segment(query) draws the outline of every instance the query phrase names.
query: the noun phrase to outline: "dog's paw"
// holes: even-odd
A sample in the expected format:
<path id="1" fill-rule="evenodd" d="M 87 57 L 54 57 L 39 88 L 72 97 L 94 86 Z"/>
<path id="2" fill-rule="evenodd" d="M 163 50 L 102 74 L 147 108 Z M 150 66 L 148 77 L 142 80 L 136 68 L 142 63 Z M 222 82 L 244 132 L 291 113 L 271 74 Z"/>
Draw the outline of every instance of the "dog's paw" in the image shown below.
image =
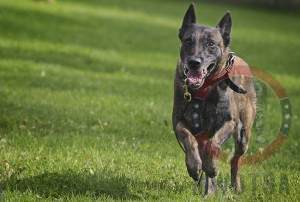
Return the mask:
<path id="1" fill-rule="evenodd" d="M 189 174 L 189 176 L 193 178 L 196 181 L 200 180 L 199 179 L 199 171 L 201 170 L 202 166 L 202 162 L 200 156 L 198 152 L 191 152 L 186 154 L 186 162 L 187 170 Z"/>
<path id="2" fill-rule="evenodd" d="M 202 168 L 203 170 L 206 174 L 208 176 L 211 178 L 216 177 L 218 173 L 217 164 L 217 160 L 219 156 L 221 150 L 219 146 L 215 143 L 211 141 L 209 141 L 204 144 L 201 145 L 200 150 L 200 151 L 202 162 L 203 167 Z"/>
<path id="3" fill-rule="evenodd" d="M 207 176 L 206 175 L 205 185 L 205 189 L 204 194 L 205 196 L 209 196 L 216 192 L 217 190 L 217 183 L 216 178 L 211 178 Z"/>
<path id="4" fill-rule="evenodd" d="M 231 186 L 234 192 L 239 193 L 243 192 L 242 191 L 240 179 L 240 177 L 236 176 L 237 177 L 233 177 L 231 180 Z"/>

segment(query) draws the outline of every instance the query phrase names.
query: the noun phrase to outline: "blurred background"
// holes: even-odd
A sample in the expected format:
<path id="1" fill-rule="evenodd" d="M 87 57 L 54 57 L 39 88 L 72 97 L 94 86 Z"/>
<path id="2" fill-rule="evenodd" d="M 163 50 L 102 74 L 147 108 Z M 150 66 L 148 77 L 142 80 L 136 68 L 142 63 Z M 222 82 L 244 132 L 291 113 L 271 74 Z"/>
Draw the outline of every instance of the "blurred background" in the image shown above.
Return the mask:
<path id="1" fill-rule="evenodd" d="M 200 195 L 193 189 L 194 185 L 186 171 L 183 153 L 177 144 L 172 128 L 171 121 L 174 70 L 177 62 L 180 43 L 177 37 L 182 18 L 190 2 L 184 0 L 15 0 L 0 0 L 0 172 L 1 196 L 8 200 L 52 200 L 56 199 L 77 201 L 104 200 L 198 200 Z M 196 1 L 198 20 L 200 24 L 215 26 L 226 11 L 230 10 L 233 19 L 232 42 L 232 50 L 252 66 L 263 70 L 280 82 L 287 92 L 293 107 L 292 126 L 287 140 L 279 152 L 260 164 L 242 167 L 242 174 L 246 188 L 243 194 L 235 196 L 226 185 L 224 192 L 218 194 L 210 200 L 214 201 L 233 200 L 249 201 L 256 200 L 284 200 L 295 201 L 299 200 L 300 162 L 298 153 L 300 149 L 297 132 L 300 128 L 299 122 L 300 100 L 299 79 L 300 17 L 298 0 L 256 0 L 229 0 L 225 1 Z M 249 154 L 259 152 L 276 137 L 280 127 L 281 117 L 280 103 L 273 90 L 263 81 L 257 79 L 257 88 L 260 92 L 259 104 L 260 116 L 253 133 Z M 226 159 L 219 164 L 225 182 L 229 180 L 229 167 Z M 272 189 L 266 191 L 264 177 L 272 174 Z M 255 186 L 258 188 L 253 191 L 253 176 L 258 176 Z M 230 153 L 233 146 L 229 144 L 225 149 Z M 286 191 L 282 192 L 281 184 L 285 184 Z"/>
<path id="2" fill-rule="evenodd" d="M 212 0 L 215 2 L 222 2 L 229 3 L 237 5 L 242 5 L 262 7 L 268 8 L 285 9 L 290 9 L 295 10 L 299 9 L 300 1 L 298 0 Z"/>

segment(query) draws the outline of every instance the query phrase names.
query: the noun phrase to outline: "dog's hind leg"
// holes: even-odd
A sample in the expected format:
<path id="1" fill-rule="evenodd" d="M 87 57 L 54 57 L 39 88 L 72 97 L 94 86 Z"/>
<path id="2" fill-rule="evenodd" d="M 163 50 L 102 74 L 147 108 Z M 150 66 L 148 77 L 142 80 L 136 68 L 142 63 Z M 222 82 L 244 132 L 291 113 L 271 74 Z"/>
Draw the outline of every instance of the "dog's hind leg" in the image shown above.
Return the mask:
<path id="1" fill-rule="evenodd" d="M 199 172 L 202 168 L 202 162 L 199 154 L 197 141 L 190 131 L 187 128 L 184 123 L 180 122 L 176 125 L 176 135 L 185 148 L 185 160 L 187 168 L 189 174 L 195 181 L 199 180 Z"/>
<path id="2" fill-rule="evenodd" d="M 236 129 L 236 131 L 234 135 L 235 149 L 234 155 L 232 159 L 231 160 L 231 184 L 234 190 L 238 192 L 241 192 L 241 186 L 240 182 L 239 171 L 241 160 L 242 155 L 247 151 L 251 135 L 251 130 L 255 113 L 252 107 L 253 106 L 247 106 L 240 114 L 240 120 Z"/>

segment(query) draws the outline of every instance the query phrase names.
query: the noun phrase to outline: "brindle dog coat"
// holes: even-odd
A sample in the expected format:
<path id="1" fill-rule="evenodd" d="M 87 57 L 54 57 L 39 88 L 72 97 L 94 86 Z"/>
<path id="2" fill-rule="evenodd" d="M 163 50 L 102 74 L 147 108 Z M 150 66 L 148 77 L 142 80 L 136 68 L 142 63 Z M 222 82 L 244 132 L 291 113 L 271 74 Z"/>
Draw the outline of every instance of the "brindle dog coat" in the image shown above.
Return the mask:
<path id="1" fill-rule="evenodd" d="M 229 48 L 231 24 L 231 17 L 229 13 L 226 13 L 219 23 L 216 28 L 209 27 L 196 24 L 196 17 L 193 3 L 185 14 L 182 26 L 180 30 L 179 37 L 182 43 L 180 57 L 176 70 L 174 84 L 173 127 L 175 133 L 178 139 L 184 147 L 186 164 L 189 175 L 195 180 L 199 180 L 199 173 L 202 169 L 206 174 L 206 180 L 205 193 L 207 194 L 216 190 L 216 185 L 215 178 L 218 172 L 216 162 L 222 145 L 229 137 L 233 136 L 235 147 L 234 155 L 231 161 L 231 183 L 236 191 L 240 191 L 239 166 L 242 156 L 247 150 L 251 134 L 251 130 L 256 112 L 256 96 L 250 69 L 246 63 L 239 57 L 235 57 L 233 68 L 229 75 L 230 82 L 223 80 L 216 81 L 213 85 L 209 86 L 209 90 L 206 96 L 200 97 L 195 96 L 208 79 L 216 76 L 224 70 L 226 62 L 230 53 Z M 183 85 L 188 85 L 188 90 L 192 96 L 192 100 L 188 101 L 184 97 L 185 90 Z M 245 94 L 235 92 L 238 87 L 244 88 Z M 189 75 L 191 75 L 192 84 L 190 85 L 185 82 L 189 79 Z M 229 86 L 230 83 L 234 83 L 235 87 Z M 190 70 L 190 74 L 185 73 Z"/>

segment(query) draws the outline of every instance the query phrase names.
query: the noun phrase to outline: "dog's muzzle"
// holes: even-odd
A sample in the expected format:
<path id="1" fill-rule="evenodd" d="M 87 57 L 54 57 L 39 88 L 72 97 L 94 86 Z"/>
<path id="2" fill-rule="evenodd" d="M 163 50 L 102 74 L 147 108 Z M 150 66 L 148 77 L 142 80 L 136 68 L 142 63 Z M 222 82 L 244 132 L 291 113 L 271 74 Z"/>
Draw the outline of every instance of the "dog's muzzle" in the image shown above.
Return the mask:
<path id="1" fill-rule="evenodd" d="M 186 83 L 190 88 L 194 89 L 198 89 L 202 87 L 205 81 L 205 80 L 208 76 L 210 72 L 214 69 L 216 65 L 215 63 L 211 63 L 208 67 L 201 70 L 191 70 L 186 66 L 188 65 L 184 65 L 184 74 L 186 78 Z"/>

